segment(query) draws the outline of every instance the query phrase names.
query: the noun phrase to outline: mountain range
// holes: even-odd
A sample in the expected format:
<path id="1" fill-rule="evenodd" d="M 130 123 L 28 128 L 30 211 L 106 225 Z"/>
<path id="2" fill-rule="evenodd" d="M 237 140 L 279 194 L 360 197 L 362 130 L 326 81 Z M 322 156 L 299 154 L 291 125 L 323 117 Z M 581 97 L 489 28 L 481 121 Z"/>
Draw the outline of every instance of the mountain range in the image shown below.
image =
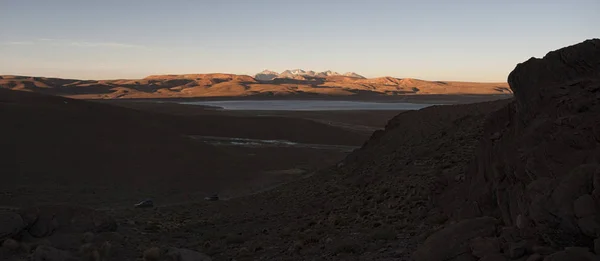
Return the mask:
<path id="1" fill-rule="evenodd" d="M 139 79 L 101 80 L 86 80 L 7 75 L 0 75 L 0 88 L 36 92 L 77 98 L 92 99 L 137 98 L 181 98 L 204 97 L 298 97 L 352 97 L 356 98 L 367 97 L 388 97 L 408 95 L 454 95 L 473 94 L 484 95 L 491 94 L 512 95 L 507 83 L 490 83 L 435 81 L 429 81 L 407 78 L 382 77 L 370 79 L 346 76 L 327 71 L 315 75 L 331 75 L 326 77 L 310 76 L 311 72 L 304 72 L 300 70 L 295 70 L 279 74 L 269 80 L 268 75 L 276 75 L 276 73 L 266 72 L 256 78 L 246 75 L 224 74 L 220 73 L 206 74 L 154 75 Z"/>
<path id="2" fill-rule="evenodd" d="M 277 78 L 286 78 L 300 80 L 306 80 L 306 78 L 325 78 L 329 76 L 343 76 L 355 78 L 365 79 L 365 77 L 353 72 L 349 72 L 342 74 L 329 70 L 321 72 L 316 72 L 312 70 L 306 71 L 302 69 L 295 69 L 293 70 L 286 70 L 280 73 L 274 71 L 266 70 L 256 74 L 254 78 L 260 81 L 271 81 Z"/>

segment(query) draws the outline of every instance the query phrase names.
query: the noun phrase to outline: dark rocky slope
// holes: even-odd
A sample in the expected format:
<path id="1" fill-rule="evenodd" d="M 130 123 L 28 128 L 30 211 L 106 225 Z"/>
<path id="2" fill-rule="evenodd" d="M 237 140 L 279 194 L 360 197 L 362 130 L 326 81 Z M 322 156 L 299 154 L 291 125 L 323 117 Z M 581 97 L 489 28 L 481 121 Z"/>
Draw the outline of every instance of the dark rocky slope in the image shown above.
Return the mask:
<path id="1" fill-rule="evenodd" d="M 460 198 L 446 205 L 446 213 L 463 222 L 477 222 L 475 217 L 488 216 L 497 218 L 494 231 L 482 233 L 457 229 L 459 224 L 446 229 L 454 230 L 453 236 L 459 236 L 463 233 L 472 233 L 467 239 L 479 236 L 488 237 L 471 240 L 471 252 L 467 244 L 453 253 L 464 259 L 472 254 L 486 260 L 523 260 L 529 255 L 531 260 L 539 260 L 550 253 L 559 252 L 548 256 L 543 260 L 596 260 L 600 258 L 591 253 L 600 254 L 600 214 L 598 210 L 600 196 L 600 40 L 595 39 L 548 53 L 542 60 L 533 58 L 517 66 L 507 79 L 515 95 L 515 101 L 490 116 L 487 120 L 474 164 L 467 174 L 465 184 L 447 191 L 444 196 L 456 196 Z M 437 248 L 437 238 L 449 231 L 445 230 L 431 237 L 415 256 L 417 260 L 464 260 L 450 256 L 431 255 L 430 251 Z M 488 249 L 480 252 L 483 243 Z M 498 247 L 489 247 L 490 243 Z"/>

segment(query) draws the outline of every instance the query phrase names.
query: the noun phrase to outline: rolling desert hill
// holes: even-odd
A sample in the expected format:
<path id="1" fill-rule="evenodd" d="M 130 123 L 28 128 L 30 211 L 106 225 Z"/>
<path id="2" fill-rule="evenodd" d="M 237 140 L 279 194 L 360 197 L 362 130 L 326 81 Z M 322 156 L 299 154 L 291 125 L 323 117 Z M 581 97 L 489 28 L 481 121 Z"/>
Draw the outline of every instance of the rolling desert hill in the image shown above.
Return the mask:
<path id="1" fill-rule="evenodd" d="M 75 98 L 92 99 L 141 98 L 177 98 L 212 97 L 361 97 L 391 97 L 399 95 L 433 95 L 437 94 L 448 95 L 473 94 L 494 95 L 513 95 L 506 83 L 445 82 L 439 81 L 428 81 L 415 79 L 386 77 L 368 79 L 354 76 L 346 76 L 332 73 L 321 76 L 315 76 L 295 74 L 289 77 L 277 78 L 262 81 L 246 75 L 218 74 L 153 75 L 137 80 L 84 80 L 5 75 L 0 77 L 0 88 L 15 90 L 29 91 Z"/>

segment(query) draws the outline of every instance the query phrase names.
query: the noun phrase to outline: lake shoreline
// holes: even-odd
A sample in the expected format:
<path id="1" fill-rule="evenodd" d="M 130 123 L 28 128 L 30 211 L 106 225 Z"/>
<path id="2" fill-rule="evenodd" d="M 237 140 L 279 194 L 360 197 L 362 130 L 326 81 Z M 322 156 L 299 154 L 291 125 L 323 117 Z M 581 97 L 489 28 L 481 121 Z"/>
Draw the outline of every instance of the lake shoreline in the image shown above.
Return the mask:
<path id="1" fill-rule="evenodd" d="M 443 104 L 409 103 L 403 102 L 381 102 L 359 101 L 335 101 L 313 100 L 226 100 L 221 101 L 201 101 L 179 102 L 179 104 L 198 106 L 203 106 L 211 108 L 220 108 L 223 110 L 235 111 L 239 110 L 244 111 L 366 111 L 373 110 L 377 111 L 388 110 L 396 111 L 401 110 L 416 110 L 435 105 L 445 105 Z"/>

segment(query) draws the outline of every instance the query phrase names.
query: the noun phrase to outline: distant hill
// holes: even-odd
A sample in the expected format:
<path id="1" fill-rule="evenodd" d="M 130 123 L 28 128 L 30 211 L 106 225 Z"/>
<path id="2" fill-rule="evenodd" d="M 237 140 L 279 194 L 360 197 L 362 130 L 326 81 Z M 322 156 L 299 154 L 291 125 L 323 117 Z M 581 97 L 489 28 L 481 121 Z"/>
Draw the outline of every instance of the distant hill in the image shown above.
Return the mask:
<path id="1" fill-rule="evenodd" d="M 153 75 L 140 79 L 102 80 L 86 80 L 4 75 L 0 77 L 0 88 L 36 92 L 77 98 L 94 99 L 139 98 L 178 98 L 201 97 L 296 96 L 351 96 L 355 97 L 368 96 L 387 96 L 433 94 L 512 94 L 507 83 L 443 82 L 439 81 L 427 81 L 418 79 L 385 77 L 367 79 L 363 77 L 356 77 L 344 75 L 329 71 L 318 73 L 311 71 L 298 70 L 283 71 L 284 77 L 274 72 L 266 71 L 262 73 L 255 78 L 247 75 L 223 74 L 219 73 L 209 74 Z"/>

